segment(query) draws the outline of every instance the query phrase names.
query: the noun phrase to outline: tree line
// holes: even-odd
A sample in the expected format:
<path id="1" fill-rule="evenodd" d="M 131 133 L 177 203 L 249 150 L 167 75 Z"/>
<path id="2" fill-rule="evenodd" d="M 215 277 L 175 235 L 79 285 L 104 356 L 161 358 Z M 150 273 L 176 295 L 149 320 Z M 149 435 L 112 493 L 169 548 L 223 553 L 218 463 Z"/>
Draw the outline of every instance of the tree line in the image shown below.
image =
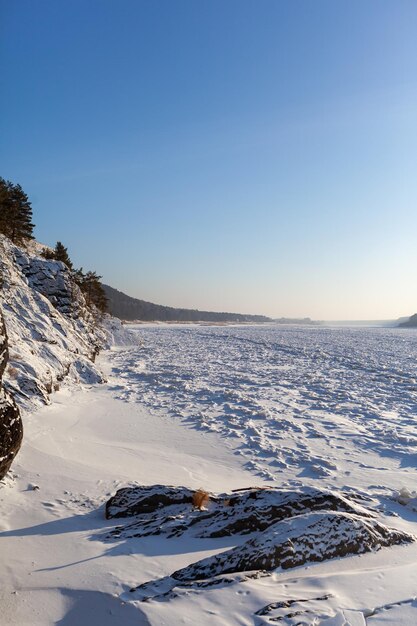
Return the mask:
<path id="1" fill-rule="evenodd" d="M 26 240 L 33 239 L 34 225 L 32 221 L 32 208 L 28 197 L 19 184 L 15 184 L 0 177 L 0 232 L 10 239 L 15 245 L 23 244 Z M 71 272 L 74 279 L 84 295 L 88 306 L 94 305 L 102 312 L 107 311 L 107 298 L 99 276 L 93 271 L 84 272 L 82 268 L 75 270 L 67 249 L 59 240 L 54 249 L 44 248 L 41 254 L 44 258 L 63 262 Z"/>

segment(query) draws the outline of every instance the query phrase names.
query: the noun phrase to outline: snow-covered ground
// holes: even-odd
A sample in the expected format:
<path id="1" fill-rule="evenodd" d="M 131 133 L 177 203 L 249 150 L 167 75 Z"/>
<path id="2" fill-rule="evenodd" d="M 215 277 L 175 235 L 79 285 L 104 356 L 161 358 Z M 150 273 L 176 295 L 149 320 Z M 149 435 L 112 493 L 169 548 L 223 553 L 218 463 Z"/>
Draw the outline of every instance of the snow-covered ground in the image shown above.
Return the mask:
<path id="1" fill-rule="evenodd" d="M 129 588 L 165 576 L 195 561 L 243 542 L 243 538 L 201 539 L 154 537 L 105 541 L 106 531 L 115 526 L 114 520 L 104 520 L 103 504 L 116 489 L 127 484 L 171 484 L 217 491 L 257 485 L 314 486 L 358 491 L 376 498 L 384 524 L 417 534 L 416 486 L 417 333 L 405 330 L 280 327 L 213 327 L 157 325 L 137 328 L 143 345 L 117 348 L 102 354 L 97 364 L 106 370 L 107 384 L 80 388 L 66 386 L 53 396 L 53 403 L 25 417 L 25 441 L 9 475 L 0 489 L 1 625 L 127 625 L 176 626 L 182 624 L 239 626 L 277 623 L 334 626 L 417 624 L 417 543 L 276 572 L 270 576 L 207 589 L 192 588 L 170 598 L 143 603 L 129 597 Z"/>

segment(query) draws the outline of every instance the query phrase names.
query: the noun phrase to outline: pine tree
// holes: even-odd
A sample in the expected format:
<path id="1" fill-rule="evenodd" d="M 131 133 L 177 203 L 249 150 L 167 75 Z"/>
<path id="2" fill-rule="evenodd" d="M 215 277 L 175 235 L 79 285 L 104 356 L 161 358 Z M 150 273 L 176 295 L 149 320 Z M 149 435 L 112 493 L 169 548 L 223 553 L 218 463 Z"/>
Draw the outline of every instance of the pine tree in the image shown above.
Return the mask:
<path id="1" fill-rule="evenodd" d="M 91 307 L 93 304 L 102 313 L 106 312 L 108 307 L 108 301 L 103 287 L 100 281 L 101 277 L 96 274 L 96 272 L 90 271 L 84 273 L 82 267 L 74 272 L 74 278 L 84 295 L 86 299 L 87 306 Z"/>
<path id="2" fill-rule="evenodd" d="M 73 274 L 75 282 L 76 282 L 81 289 L 82 291 L 85 278 L 85 275 L 82 268 L 79 269 L 75 270 Z"/>
<path id="3" fill-rule="evenodd" d="M 33 238 L 32 207 L 27 195 L 19 184 L 15 184 L 0 178 L 0 231 L 8 237 L 15 243 L 22 243 L 25 239 L 29 239 Z"/>
<path id="4" fill-rule="evenodd" d="M 56 244 L 54 251 L 54 259 L 62 262 L 65 263 L 70 270 L 74 269 L 73 268 L 73 265 L 71 261 L 68 253 L 68 249 L 62 244 L 59 240 Z"/>
<path id="5" fill-rule="evenodd" d="M 8 219 L 10 215 L 10 194 L 8 184 L 3 178 L 0 178 L 0 232 L 7 235 L 7 229 L 9 221 Z"/>
<path id="6" fill-rule="evenodd" d="M 15 218 L 13 226 L 12 241 L 17 242 L 21 242 L 25 239 L 29 239 L 33 238 L 33 232 L 34 226 L 32 222 L 32 207 L 27 195 L 19 184 L 13 185 L 12 196 L 12 200 Z"/>
<path id="7" fill-rule="evenodd" d="M 45 247 L 41 252 L 41 256 L 46 259 L 50 260 L 55 259 L 55 253 L 54 251 L 50 249 Z"/>
<path id="8" fill-rule="evenodd" d="M 105 312 L 107 309 L 107 298 L 104 291 L 103 287 L 100 281 L 101 277 L 96 274 L 96 272 L 88 271 L 84 278 L 84 292 L 86 296 L 87 304 L 91 305 L 92 304 L 96 306 L 101 312 Z"/>

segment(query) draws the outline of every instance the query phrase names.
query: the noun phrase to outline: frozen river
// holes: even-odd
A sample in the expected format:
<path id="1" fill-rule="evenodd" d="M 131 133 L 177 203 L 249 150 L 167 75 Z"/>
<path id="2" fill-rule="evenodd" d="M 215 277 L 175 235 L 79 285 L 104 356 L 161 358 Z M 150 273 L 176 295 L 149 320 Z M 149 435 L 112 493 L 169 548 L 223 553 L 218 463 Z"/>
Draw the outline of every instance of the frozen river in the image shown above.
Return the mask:
<path id="1" fill-rule="evenodd" d="M 142 403 L 153 411 L 162 410 L 201 429 L 218 432 L 235 446 L 237 453 L 247 456 L 247 467 L 264 478 L 294 483 L 325 479 L 331 485 L 345 483 L 366 487 L 391 485 L 399 488 L 404 475 L 404 485 L 415 478 L 417 451 L 417 334 L 414 330 L 374 328 L 349 328 L 282 326 L 161 326 L 138 326 L 143 345 L 138 349 L 128 349 L 115 352 L 112 358 L 115 373 L 124 382 L 113 390 L 117 397 Z"/>

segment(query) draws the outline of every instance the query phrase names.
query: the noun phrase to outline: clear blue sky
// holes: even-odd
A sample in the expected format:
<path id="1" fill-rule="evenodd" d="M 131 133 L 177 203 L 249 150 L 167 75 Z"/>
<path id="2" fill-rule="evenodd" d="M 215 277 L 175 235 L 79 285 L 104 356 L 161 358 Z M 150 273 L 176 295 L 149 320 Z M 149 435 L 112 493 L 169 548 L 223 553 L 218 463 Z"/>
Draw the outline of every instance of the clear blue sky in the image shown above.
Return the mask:
<path id="1" fill-rule="evenodd" d="M 37 238 L 48 245 L 62 239 L 77 266 L 98 271 L 108 283 L 136 297 L 174 306 L 332 319 L 397 317 L 417 310 L 417 1 L 393 0 L 0 0 L 1 121 L 0 175 L 22 184 L 32 200 Z"/>

